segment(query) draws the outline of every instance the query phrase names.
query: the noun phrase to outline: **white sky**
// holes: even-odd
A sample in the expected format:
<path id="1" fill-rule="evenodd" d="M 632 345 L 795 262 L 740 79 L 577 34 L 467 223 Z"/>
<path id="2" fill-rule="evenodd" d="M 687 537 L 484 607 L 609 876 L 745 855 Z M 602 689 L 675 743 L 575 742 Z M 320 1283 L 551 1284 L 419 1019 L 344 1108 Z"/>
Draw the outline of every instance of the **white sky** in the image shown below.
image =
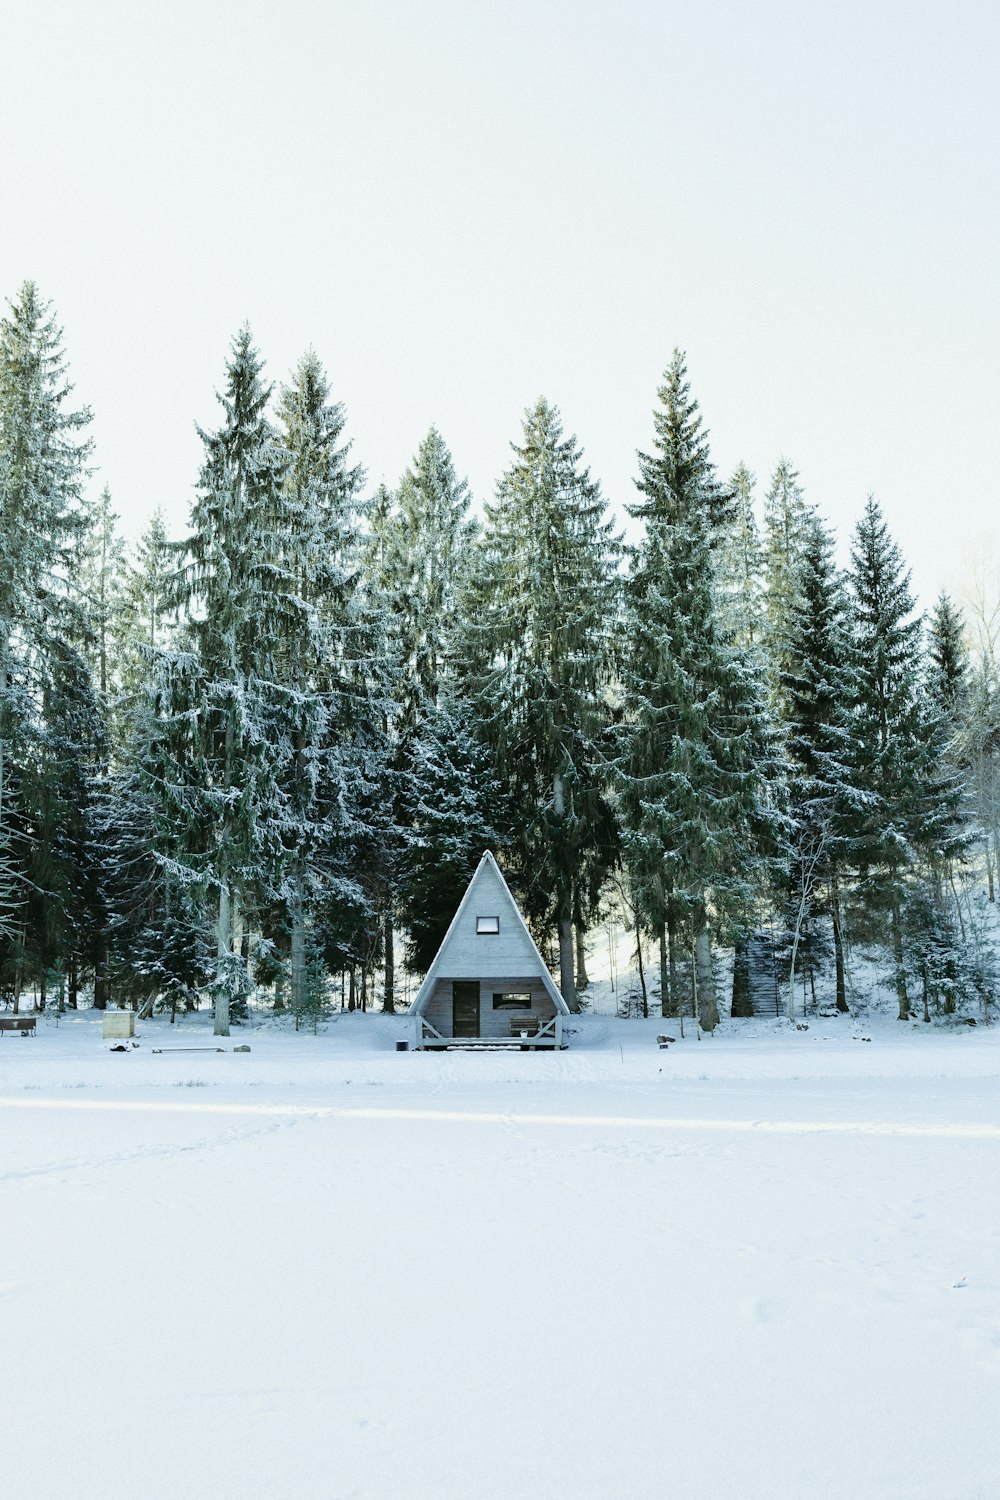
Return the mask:
<path id="1" fill-rule="evenodd" d="M 781 453 L 797 463 L 808 493 L 845 535 L 873 490 L 907 554 L 922 598 L 964 582 L 971 557 L 988 557 L 997 528 L 1000 349 L 997 275 L 1000 246 L 1000 6 L 983 3 L 720 3 L 436 0 L 432 2 L 192 0 L 4 0 L 0 14 L 0 291 L 8 299 L 30 275 L 59 311 L 80 399 L 94 406 L 99 472 L 132 534 L 161 502 L 175 532 L 183 526 L 200 457 L 192 421 L 212 424 L 230 336 L 248 319 L 274 379 L 282 379 L 310 342 L 324 360 L 370 482 L 395 481 L 431 422 L 438 424 L 479 498 L 491 494 L 526 405 L 541 392 L 556 402 L 615 506 L 632 500 L 636 447 L 648 445 L 657 382 L 675 344 L 683 346 L 723 474 L 744 458 L 764 481 Z"/>

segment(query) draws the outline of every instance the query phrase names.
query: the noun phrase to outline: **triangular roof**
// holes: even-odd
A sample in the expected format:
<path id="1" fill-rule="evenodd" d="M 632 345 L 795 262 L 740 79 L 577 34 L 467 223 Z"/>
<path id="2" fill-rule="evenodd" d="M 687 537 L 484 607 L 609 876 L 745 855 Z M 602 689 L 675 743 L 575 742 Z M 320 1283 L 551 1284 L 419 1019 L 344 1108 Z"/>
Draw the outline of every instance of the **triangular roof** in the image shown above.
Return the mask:
<path id="1" fill-rule="evenodd" d="M 496 972 L 511 977 L 513 972 L 523 978 L 538 977 L 559 1013 L 569 1014 L 569 1010 L 544 961 L 492 853 L 487 850 L 475 871 L 438 951 L 409 1010 L 409 1014 L 418 1014 L 429 999 L 439 978 L 461 978 L 492 977 L 487 973 L 478 975 L 470 971 L 468 959 L 457 963 L 456 973 L 450 970 L 456 965 L 449 962 L 449 952 L 458 960 L 458 942 L 465 934 L 466 918 L 476 915 L 477 896 L 487 903 L 479 914 L 500 915 L 501 932 L 506 938 L 511 930 L 516 935 L 517 963 L 522 966 L 511 971 L 510 961 Z M 509 941 L 502 941 L 494 951 L 506 955 L 510 952 Z M 490 947 L 483 947 L 482 956 L 491 956 Z M 504 917 L 514 925 L 510 931 L 505 925 Z M 495 939 L 479 939 L 492 945 Z"/>

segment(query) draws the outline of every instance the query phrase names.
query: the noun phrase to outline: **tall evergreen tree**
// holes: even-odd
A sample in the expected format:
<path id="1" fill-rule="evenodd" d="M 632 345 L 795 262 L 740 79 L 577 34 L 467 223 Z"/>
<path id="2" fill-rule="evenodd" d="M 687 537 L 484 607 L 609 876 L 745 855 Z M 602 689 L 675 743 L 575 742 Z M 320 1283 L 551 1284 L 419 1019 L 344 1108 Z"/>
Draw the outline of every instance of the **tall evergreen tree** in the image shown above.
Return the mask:
<path id="1" fill-rule="evenodd" d="M 467 699 L 445 699 L 423 716 L 421 732 L 413 745 L 413 769 L 405 788 L 408 837 L 402 863 L 400 887 L 400 915 L 408 935 L 408 965 L 422 974 L 427 972 L 483 853 L 510 839 L 511 830 L 502 786 L 493 768 L 491 751 L 476 734 L 473 708 Z"/>
<path id="2" fill-rule="evenodd" d="M 939 709 L 956 731 L 969 693 L 970 668 L 962 617 L 945 591 L 941 592 L 929 622 L 928 637 L 929 673 L 928 684 Z"/>
<path id="3" fill-rule="evenodd" d="M 641 501 L 631 510 L 646 522 L 643 543 L 635 550 L 627 594 L 623 695 L 628 714 L 620 732 L 616 772 L 625 861 L 638 906 L 660 941 L 663 1009 L 683 1004 L 681 971 L 692 965 L 700 1020 L 710 1030 L 719 1021 L 711 952 L 710 917 L 747 903 L 749 889 L 756 883 L 770 828 L 765 770 L 770 754 L 766 715 L 745 656 L 720 633 L 716 607 L 717 579 L 712 547 L 720 532 L 720 493 L 697 403 L 692 396 L 683 355 L 677 351 L 666 373 L 654 419 L 654 452 L 639 455 Z"/>
<path id="4" fill-rule="evenodd" d="M 180 658 L 169 680 L 182 694 L 167 710 L 175 734 L 173 775 L 163 780 L 178 821 L 195 834 L 185 857 L 215 909 L 216 954 L 211 982 L 216 1034 L 228 1035 L 231 1003 L 246 995 L 249 985 L 242 940 L 248 918 L 269 891 L 277 845 L 275 767 L 265 729 L 282 637 L 275 618 L 285 602 L 275 588 L 275 527 L 287 457 L 279 447 L 266 411 L 271 389 L 262 380 L 262 364 L 246 327 L 234 338 L 221 400 L 225 420 L 216 432 L 199 431 L 205 451 L 178 597 L 188 610 L 192 659 Z"/>
<path id="5" fill-rule="evenodd" d="M 731 475 L 730 488 L 733 497 L 731 518 L 723 527 L 718 562 L 719 624 L 729 638 L 742 648 L 757 648 L 762 642 L 763 592 L 763 554 L 755 512 L 755 493 L 756 477 L 742 462 Z"/>
<path id="6" fill-rule="evenodd" d="M 413 871 L 407 848 L 410 816 L 431 789 L 418 787 L 414 779 L 436 762 L 419 748 L 425 740 L 433 742 L 443 696 L 454 689 L 454 650 L 462 591 L 468 574 L 471 544 L 476 528 L 468 515 L 471 499 L 466 481 L 458 479 L 451 453 L 438 430 L 431 427 L 394 495 L 382 489 L 376 497 L 371 551 L 373 582 L 387 608 L 388 643 L 394 666 L 397 708 L 391 723 L 392 818 L 385 822 L 383 848 L 383 934 L 386 1008 L 393 1009 L 394 927 L 397 904 L 410 904 L 406 887 Z"/>
<path id="7" fill-rule="evenodd" d="M 608 714 L 606 696 L 617 607 L 616 560 L 619 548 L 598 486 L 582 463 L 575 438 L 565 436 L 558 410 L 541 398 L 525 414 L 522 443 L 514 446 L 514 461 L 500 481 L 495 502 L 488 507 L 472 602 L 468 651 L 474 670 L 477 717 L 491 745 L 516 818 L 513 852 L 529 914 L 539 927 L 558 934 L 561 990 L 571 1008 L 577 1006 L 572 923 L 596 883 L 587 865 L 597 857 L 607 868 L 614 855 L 613 823 L 597 773 Z"/>
<path id="8" fill-rule="evenodd" d="M 85 433 L 91 417 L 87 408 L 73 410 L 61 330 L 34 283 L 26 282 L 0 324 L 0 811 L 0 883 L 6 891 L 4 926 L 15 934 L 2 953 L 6 982 L 15 1002 L 28 975 L 44 983 L 46 969 L 65 967 L 73 948 L 72 911 L 85 871 L 81 864 L 87 844 L 71 834 L 79 810 L 64 798 L 69 784 L 60 746 L 82 767 L 95 732 L 89 678 L 74 649 L 83 632 L 83 612 L 70 584 L 73 559 L 85 525 L 83 491 L 91 445 Z"/>
<path id="9" fill-rule="evenodd" d="M 786 755 L 789 765 L 789 812 L 793 822 L 791 876 L 793 900 L 799 902 L 799 917 L 807 917 L 816 905 L 822 881 L 828 884 L 834 941 L 837 1009 L 848 1010 L 840 890 L 840 871 L 848 844 L 849 829 L 860 805 L 852 780 L 852 717 L 855 689 L 850 652 L 850 632 L 844 584 L 835 566 L 833 537 L 815 517 L 807 529 L 786 631 L 786 666 L 779 685 L 786 710 Z"/>
<path id="10" fill-rule="evenodd" d="M 399 484 L 392 530 L 392 555 L 383 578 L 398 614 L 404 690 L 410 702 L 404 706 L 403 727 L 418 722 L 421 705 L 437 705 L 451 669 L 460 600 L 468 572 L 471 543 L 477 529 L 468 516 L 471 499 L 467 483 L 457 477 L 451 453 L 437 429 L 432 426 Z"/>
<path id="11" fill-rule="evenodd" d="M 857 697 L 853 726 L 853 780 L 863 796 L 853 832 L 854 855 L 871 902 L 888 912 L 900 1019 L 908 1019 L 910 1009 L 904 943 L 903 904 L 907 874 L 922 860 L 925 866 L 956 856 L 963 847 L 958 787 L 944 764 L 940 718 L 924 704 L 924 675 L 919 622 L 914 616 L 909 574 L 876 502 L 870 497 L 853 539 L 851 576 L 854 669 Z"/>
<path id="12" fill-rule="evenodd" d="M 772 701 L 780 715 L 784 716 L 784 706 L 781 701 L 781 679 L 791 665 L 788 647 L 788 636 L 793 608 L 798 589 L 798 572 L 809 531 L 811 512 L 806 502 L 799 475 L 788 459 L 782 458 L 776 466 L 764 504 L 765 638 L 769 658 Z"/>
<path id="13" fill-rule="evenodd" d="M 361 574 L 362 469 L 350 464 L 343 406 L 330 399 L 329 383 L 317 356 L 310 351 L 300 360 L 290 384 L 282 389 L 278 405 L 282 442 L 288 456 L 276 527 L 276 560 L 272 588 L 275 599 L 276 667 L 267 719 L 279 796 L 280 843 L 274 884 L 286 913 L 290 939 L 290 997 L 296 1019 L 315 1009 L 319 954 L 318 913 L 335 890 L 340 904 L 361 899 L 351 867 L 359 832 L 359 745 L 370 743 L 373 719 L 383 718 L 383 706 L 373 700 L 379 681 L 373 658 L 374 629 L 368 614 Z"/>

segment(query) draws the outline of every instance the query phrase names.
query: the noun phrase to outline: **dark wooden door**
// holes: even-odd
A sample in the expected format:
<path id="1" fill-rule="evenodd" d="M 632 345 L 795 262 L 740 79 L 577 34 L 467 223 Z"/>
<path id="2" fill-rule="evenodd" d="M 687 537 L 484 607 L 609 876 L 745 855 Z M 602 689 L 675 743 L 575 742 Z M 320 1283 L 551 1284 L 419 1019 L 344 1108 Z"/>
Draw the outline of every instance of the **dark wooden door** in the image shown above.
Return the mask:
<path id="1" fill-rule="evenodd" d="M 480 1014 L 480 981 L 455 981 L 453 985 L 453 1036 L 458 1037 L 475 1037 L 479 1036 Z"/>

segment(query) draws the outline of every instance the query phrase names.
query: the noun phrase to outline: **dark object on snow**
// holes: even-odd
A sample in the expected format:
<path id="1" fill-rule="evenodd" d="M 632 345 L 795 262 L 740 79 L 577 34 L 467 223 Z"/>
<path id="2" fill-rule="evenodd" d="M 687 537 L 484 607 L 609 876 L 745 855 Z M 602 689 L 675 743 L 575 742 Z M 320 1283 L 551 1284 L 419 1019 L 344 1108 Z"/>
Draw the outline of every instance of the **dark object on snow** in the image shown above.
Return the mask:
<path id="1" fill-rule="evenodd" d="M 405 1052 L 409 1050 L 409 1041 L 405 1039 L 397 1039 L 395 1045 L 395 1050 L 398 1052 Z"/>
<path id="2" fill-rule="evenodd" d="M 212 1053 L 224 1053 L 226 1049 L 214 1046 L 206 1046 L 204 1047 L 185 1047 L 155 1048 L 151 1049 L 154 1054 L 169 1053 L 211 1052 Z"/>
<path id="3" fill-rule="evenodd" d="M 232 1049 L 234 1053 L 251 1053 L 251 1047 L 246 1044 L 241 1044 Z"/>
<path id="4" fill-rule="evenodd" d="M 670 1043 L 674 1042 L 676 1038 L 672 1036 L 664 1034 L 657 1034 L 657 1045 L 662 1049 L 666 1049 Z"/>
<path id="5" fill-rule="evenodd" d="M 24 1036 L 36 1034 L 37 1016 L 33 1015 L 26 1016 L 6 1016 L 0 1017 L 0 1032 L 13 1031 L 19 1032 Z"/>

